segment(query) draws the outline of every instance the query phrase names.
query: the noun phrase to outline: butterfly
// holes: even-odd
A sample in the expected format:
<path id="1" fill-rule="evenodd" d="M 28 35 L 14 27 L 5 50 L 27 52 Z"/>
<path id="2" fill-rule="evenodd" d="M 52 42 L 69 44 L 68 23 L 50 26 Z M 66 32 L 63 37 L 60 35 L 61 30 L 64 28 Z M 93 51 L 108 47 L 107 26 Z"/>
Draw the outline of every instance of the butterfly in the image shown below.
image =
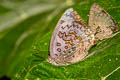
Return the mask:
<path id="1" fill-rule="evenodd" d="M 99 40 L 101 40 L 112 37 L 113 33 L 117 32 L 118 30 L 118 25 L 117 25 L 112 17 L 113 16 L 111 16 L 102 8 L 96 3 L 94 3 L 91 7 L 89 15 L 88 25 L 91 27 L 89 27 L 95 35 L 95 38 Z"/>
<path id="2" fill-rule="evenodd" d="M 89 21 L 87 26 L 84 22 L 80 17 L 76 11 L 72 8 L 67 9 L 62 16 L 58 22 L 53 33 L 50 44 L 50 55 L 47 60 L 50 63 L 54 65 L 60 66 L 63 65 L 67 65 L 75 63 L 80 61 L 84 59 L 88 53 L 88 50 L 94 45 L 95 45 L 97 40 L 100 40 L 105 39 L 111 37 L 114 31 L 117 31 L 117 27 L 110 15 L 108 15 L 108 13 L 103 10 L 100 6 L 95 3 L 94 3 L 91 8 L 90 10 Z M 104 21 L 104 22 L 102 21 L 103 19 Z M 107 30 L 104 30 L 105 29 Z"/>
<path id="3" fill-rule="evenodd" d="M 71 9 L 66 10 L 64 14 L 63 14 L 61 18 L 58 22 L 58 24 L 57 24 L 52 36 L 50 46 L 50 56 L 47 61 L 53 64 L 54 65 L 67 65 L 77 62 L 81 60 L 87 55 L 89 49 L 93 44 L 94 46 L 94 36 L 90 29 L 88 27 L 83 21 L 78 14 L 73 8 L 69 8 Z"/>

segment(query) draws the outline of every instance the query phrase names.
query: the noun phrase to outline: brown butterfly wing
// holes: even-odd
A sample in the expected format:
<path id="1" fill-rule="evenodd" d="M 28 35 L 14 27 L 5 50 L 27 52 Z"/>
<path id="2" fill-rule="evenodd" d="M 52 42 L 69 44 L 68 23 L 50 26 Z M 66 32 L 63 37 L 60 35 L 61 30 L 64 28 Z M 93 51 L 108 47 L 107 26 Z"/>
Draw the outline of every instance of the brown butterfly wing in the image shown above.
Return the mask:
<path id="1" fill-rule="evenodd" d="M 107 39 L 105 38 L 110 38 L 114 32 L 118 31 L 118 27 L 112 17 L 102 8 L 97 4 L 95 2 L 91 7 L 89 17 L 88 25 L 89 25 L 91 30 L 94 32 L 95 36 L 98 40 Z"/>

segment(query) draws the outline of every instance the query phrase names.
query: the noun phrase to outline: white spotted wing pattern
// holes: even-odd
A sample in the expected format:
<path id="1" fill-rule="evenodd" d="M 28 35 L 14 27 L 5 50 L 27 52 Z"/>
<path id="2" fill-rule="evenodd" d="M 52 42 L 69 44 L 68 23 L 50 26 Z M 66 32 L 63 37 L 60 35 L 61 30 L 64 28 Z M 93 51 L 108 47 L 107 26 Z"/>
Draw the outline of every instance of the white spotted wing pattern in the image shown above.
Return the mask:
<path id="1" fill-rule="evenodd" d="M 85 58 L 86 54 L 87 56 L 88 51 L 92 45 L 94 45 L 95 40 L 94 37 L 94 36 L 90 29 L 88 29 L 88 27 L 82 20 L 78 14 L 75 10 L 72 9 L 74 8 L 69 8 L 71 9 L 66 10 L 64 14 L 63 14 L 61 18 L 58 22 L 52 36 L 50 46 L 50 55 L 48 59 L 47 60 L 48 62 L 53 64 L 54 65 L 67 65 L 80 61 Z"/>
<path id="2" fill-rule="evenodd" d="M 117 25 L 111 16 L 102 8 L 97 4 L 95 2 L 91 7 L 89 17 L 88 24 L 90 27 L 90 28 L 94 34 L 96 39 L 100 40 L 112 37 L 112 36 L 114 32 L 118 31 L 118 26 Z"/>

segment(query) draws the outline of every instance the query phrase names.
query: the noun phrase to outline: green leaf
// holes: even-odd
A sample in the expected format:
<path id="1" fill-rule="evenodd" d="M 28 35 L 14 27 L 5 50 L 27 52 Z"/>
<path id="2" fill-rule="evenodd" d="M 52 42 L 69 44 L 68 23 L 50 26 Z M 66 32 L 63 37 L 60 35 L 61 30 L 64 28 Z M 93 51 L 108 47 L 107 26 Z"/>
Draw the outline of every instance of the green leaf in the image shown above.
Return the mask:
<path id="1" fill-rule="evenodd" d="M 120 5 L 119 7 L 120 1 L 118 0 L 65 0 L 50 0 L 52 1 L 44 0 L 2 0 L 0 4 L 0 77 L 4 76 L 4 75 L 9 77 L 14 80 L 46 80 L 44 79 L 52 80 L 56 79 L 67 80 L 119 80 L 120 78 L 120 46 L 120 32 L 116 33 L 112 38 L 106 40 L 100 41 L 93 47 L 89 50 L 89 54 L 86 58 L 86 59 L 80 62 L 67 66 L 54 66 L 47 62 L 46 61 L 46 60 L 50 53 L 49 52 L 49 46 L 52 33 L 57 23 L 61 16 L 67 8 L 72 7 L 78 12 L 83 20 L 87 23 L 90 6 L 95 2 L 99 4 L 101 6 L 115 19 L 118 24 L 120 23 Z"/>

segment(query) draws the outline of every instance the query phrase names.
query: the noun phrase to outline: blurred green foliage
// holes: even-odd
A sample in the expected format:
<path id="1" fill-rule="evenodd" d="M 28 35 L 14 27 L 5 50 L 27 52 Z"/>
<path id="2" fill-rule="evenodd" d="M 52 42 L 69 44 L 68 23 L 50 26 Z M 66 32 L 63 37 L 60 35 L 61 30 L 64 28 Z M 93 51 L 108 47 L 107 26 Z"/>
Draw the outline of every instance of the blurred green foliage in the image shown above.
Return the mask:
<path id="1" fill-rule="evenodd" d="M 90 56 L 90 57 L 83 61 L 78 63 L 67 66 L 57 67 L 59 66 L 54 66 L 45 61 L 47 58 L 49 54 L 49 45 L 51 36 L 55 26 L 57 22 L 63 13 L 67 8 L 72 7 L 78 12 L 83 20 L 87 23 L 90 6 L 95 2 L 99 4 L 101 6 L 115 19 L 118 24 L 120 23 L 120 14 L 119 16 L 120 10 L 120 1 L 118 0 L 64 0 L 1 0 L 0 3 L 0 77 L 4 76 L 5 75 L 13 79 L 14 80 L 47 80 L 45 79 L 52 80 L 56 79 L 67 80 L 99 80 L 119 80 L 120 78 L 120 35 L 119 33 L 117 34 L 112 38 L 102 41 L 101 41 L 89 51 L 89 54 L 94 54 Z"/>

